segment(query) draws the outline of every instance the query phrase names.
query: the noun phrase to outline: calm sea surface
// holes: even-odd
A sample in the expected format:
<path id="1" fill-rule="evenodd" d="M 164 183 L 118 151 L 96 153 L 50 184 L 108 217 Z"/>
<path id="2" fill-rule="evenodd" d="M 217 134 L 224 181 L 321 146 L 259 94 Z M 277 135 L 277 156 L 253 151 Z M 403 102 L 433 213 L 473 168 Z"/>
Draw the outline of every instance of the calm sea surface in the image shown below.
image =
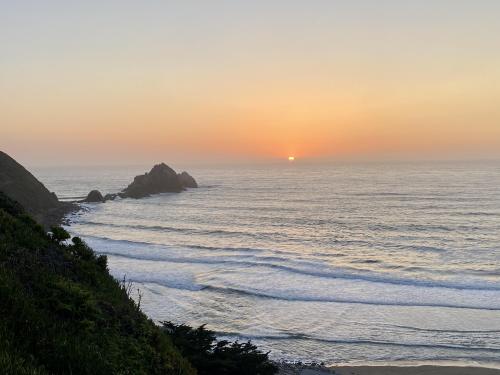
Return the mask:
<path id="1" fill-rule="evenodd" d="M 142 290 L 142 309 L 156 321 L 167 320 L 194 325 L 206 324 L 221 335 L 242 340 L 250 339 L 277 358 L 324 361 L 328 363 L 345 362 L 458 360 L 472 362 L 500 364 L 500 163 L 317 165 L 286 164 L 255 167 L 188 168 L 201 187 L 178 194 L 163 194 L 139 200 L 128 199 L 87 206 L 88 211 L 72 218 L 71 232 L 84 238 L 97 252 L 107 254 L 112 275 L 120 279 L 125 275 Z M 35 169 L 35 175 L 61 198 L 82 197 L 93 188 L 105 193 L 118 191 L 152 166 L 133 167 L 55 168 Z"/>

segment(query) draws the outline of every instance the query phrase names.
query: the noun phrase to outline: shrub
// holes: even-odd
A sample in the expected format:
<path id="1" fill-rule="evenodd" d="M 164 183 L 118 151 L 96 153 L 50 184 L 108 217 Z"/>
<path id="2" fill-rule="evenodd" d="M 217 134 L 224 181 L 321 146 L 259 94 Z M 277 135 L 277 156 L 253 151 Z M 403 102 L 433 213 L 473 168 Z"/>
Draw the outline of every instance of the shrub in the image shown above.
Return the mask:
<path id="1" fill-rule="evenodd" d="M 56 226 L 52 226 L 51 229 L 51 237 L 55 242 L 60 243 L 70 238 L 71 237 L 69 233 L 64 229 L 61 227 Z"/>
<path id="2" fill-rule="evenodd" d="M 218 374 L 223 375 L 268 375 L 277 373 L 277 368 L 273 363 L 269 361 L 268 354 L 260 351 L 250 341 L 242 343 L 236 342 L 230 342 L 225 340 L 217 341 L 214 332 L 206 329 L 204 325 L 197 328 L 192 328 L 186 325 L 177 325 L 169 321 L 162 322 L 163 328 L 170 336 L 173 342 L 197 370 L 200 375 Z"/>
<path id="3" fill-rule="evenodd" d="M 72 238 L 73 245 L 71 249 L 73 253 L 77 258 L 85 260 L 91 260 L 95 259 L 95 254 L 93 250 L 82 240 L 78 237 L 73 237 L 75 238 Z"/>
<path id="4" fill-rule="evenodd" d="M 99 267 L 103 270 L 107 270 L 107 256 L 105 255 L 101 255 L 97 257 L 96 262 Z"/>

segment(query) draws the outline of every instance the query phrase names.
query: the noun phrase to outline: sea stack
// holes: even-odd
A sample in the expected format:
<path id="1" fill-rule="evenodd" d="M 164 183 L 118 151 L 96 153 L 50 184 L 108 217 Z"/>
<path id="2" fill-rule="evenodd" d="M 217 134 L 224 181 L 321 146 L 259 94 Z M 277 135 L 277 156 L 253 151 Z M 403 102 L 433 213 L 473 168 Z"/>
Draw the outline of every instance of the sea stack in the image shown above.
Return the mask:
<path id="1" fill-rule="evenodd" d="M 142 175 L 136 176 L 131 184 L 130 184 L 119 193 L 107 194 L 103 197 L 101 193 L 97 190 L 92 190 L 82 202 L 89 203 L 106 202 L 104 201 L 113 200 L 118 197 L 123 198 L 133 198 L 137 199 L 149 196 L 155 194 L 170 192 L 180 192 L 188 188 L 197 188 L 198 185 L 195 179 L 187 172 L 178 173 L 173 169 L 164 163 L 161 163 L 154 166 L 150 171 Z"/>
<path id="2" fill-rule="evenodd" d="M 150 172 L 143 175 L 136 176 L 131 184 L 122 191 L 122 196 L 133 198 L 142 198 L 154 194 L 170 192 L 181 192 L 187 187 L 197 187 L 197 183 L 190 175 L 183 171 L 184 174 L 178 174 L 171 168 L 164 163 L 153 166 Z"/>

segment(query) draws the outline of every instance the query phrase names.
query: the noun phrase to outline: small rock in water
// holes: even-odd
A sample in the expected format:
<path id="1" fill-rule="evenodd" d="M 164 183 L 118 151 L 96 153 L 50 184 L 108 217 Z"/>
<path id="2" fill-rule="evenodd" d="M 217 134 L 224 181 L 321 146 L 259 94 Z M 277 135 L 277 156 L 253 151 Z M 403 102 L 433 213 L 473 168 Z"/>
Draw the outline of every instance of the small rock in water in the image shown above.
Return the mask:
<path id="1" fill-rule="evenodd" d="M 92 190 L 83 201 L 83 202 L 88 203 L 93 203 L 104 202 L 104 199 L 101 193 L 97 190 Z"/>
<path id="2" fill-rule="evenodd" d="M 115 200 L 118 195 L 119 194 L 114 193 L 112 194 L 106 194 L 104 197 L 104 201 L 113 200 Z"/>

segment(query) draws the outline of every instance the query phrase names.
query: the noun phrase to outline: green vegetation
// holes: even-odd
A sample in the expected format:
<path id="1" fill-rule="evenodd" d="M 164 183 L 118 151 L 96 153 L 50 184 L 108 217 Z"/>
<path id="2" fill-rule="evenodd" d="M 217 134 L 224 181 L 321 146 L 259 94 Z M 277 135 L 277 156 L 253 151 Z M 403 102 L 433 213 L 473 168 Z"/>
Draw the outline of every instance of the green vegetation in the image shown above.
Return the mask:
<path id="1" fill-rule="evenodd" d="M 51 229 L 51 237 L 55 242 L 60 243 L 71 238 L 70 234 L 67 231 L 60 227 L 52 226 Z M 80 243 L 81 245 L 81 240 Z"/>
<path id="2" fill-rule="evenodd" d="M 107 257 L 97 256 L 80 238 L 73 238 L 71 244 L 66 243 L 70 236 L 61 228 L 52 228 L 49 234 L 30 217 L 25 214 L 23 208 L 0 192 L 0 368 L 3 374 L 198 374 L 273 374 L 275 370 L 268 360 L 267 355 L 260 352 L 251 344 L 216 342 L 213 333 L 202 328 L 194 330 L 188 327 L 165 323 L 163 327 L 157 326 L 140 311 L 139 305 L 129 297 L 129 286 L 114 279 L 107 270 Z"/>
<path id="3" fill-rule="evenodd" d="M 51 235 L 47 235 L 41 226 L 22 213 L 20 207 L 3 196 L 1 200 L 0 220 L 0 367 L 10 373 L 43 374 L 47 373 L 66 374 L 194 374 L 195 370 L 179 353 L 169 338 L 140 311 L 123 286 L 111 277 L 107 271 L 105 257 L 96 255 L 82 240 L 74 237 L 72 245 L 61 244 L 68 236 L 62 228 L 53 229 Z"/>
<path id="4" fill-rule="evenodd" d="M 197 369 L 200 375 L 207 375 L 211 374 L 228 375 L 232 374 L 249 375 L 257 374 L 266 375 L 274 374 L 277 370 L 276 366 L 269 362 L 267 354 L 259 351 L 256 346 L 248 342 L 241 343 L 237 342 L 229 342 L 225 340 L 217 341 L 214 332 L 207 330 L 203 325 L 195 329 L 185 325 L 176 325 L 171 322 L 163 322 L 163 327 L 171 337 L 174 343 L 182 353 Z"/>

